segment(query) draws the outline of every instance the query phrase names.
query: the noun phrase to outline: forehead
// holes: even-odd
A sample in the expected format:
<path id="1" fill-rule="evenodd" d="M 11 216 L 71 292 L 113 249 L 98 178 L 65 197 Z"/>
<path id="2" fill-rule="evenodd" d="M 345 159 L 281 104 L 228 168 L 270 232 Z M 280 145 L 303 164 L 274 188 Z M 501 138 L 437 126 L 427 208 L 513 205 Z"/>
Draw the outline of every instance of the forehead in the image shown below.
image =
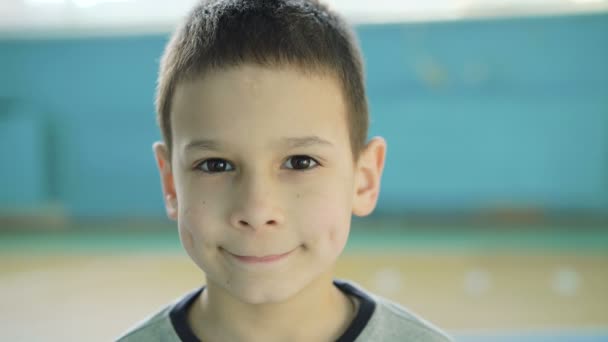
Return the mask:
<path id="1" fill-rule="evenodd" d="M 331 75 L 316 73 L 306 73 L 294 68 L 271 68 L 248 65 L 212 71 L 197 79 L 179 83 L 174 96 L 171 117 L 175 148 L 182 148 L 194 139 L 208 139 L 229 140 L 235 143 L 246 143 L 250 145 L 269 143 L 279 138 L 306 136 L 316 136 L 335 144 L 348 143 L 348 135 L 344 97 L 339 81 Z"/>

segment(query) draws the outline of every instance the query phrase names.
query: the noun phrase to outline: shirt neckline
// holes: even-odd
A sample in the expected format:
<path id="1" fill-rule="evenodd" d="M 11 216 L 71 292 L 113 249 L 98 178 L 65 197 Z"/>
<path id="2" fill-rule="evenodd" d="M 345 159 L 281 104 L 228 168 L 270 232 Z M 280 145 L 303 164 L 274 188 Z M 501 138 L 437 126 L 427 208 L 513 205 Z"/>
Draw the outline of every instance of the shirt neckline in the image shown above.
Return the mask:
<path id="1" fill-rule="evenodd" d="M 355 317 L 350 324 L 347 329 L 335 342 L 354 342 L 367 325 L 375 309 L 376 305 L 375 301 L 366 293 L 345 281 L 338 280 L 334 280 L 333 284 L 345 294 L 357 298 L 359 302 L 359 306 Z M 201 342 L 196 336 L 188 323 L 187 314 L 189 308 L 204 290 L 205 286 L 202 287 L 189 293 L 173 306 L 169 314 L 171 323 L 180 340 L 184 342 Z"/>

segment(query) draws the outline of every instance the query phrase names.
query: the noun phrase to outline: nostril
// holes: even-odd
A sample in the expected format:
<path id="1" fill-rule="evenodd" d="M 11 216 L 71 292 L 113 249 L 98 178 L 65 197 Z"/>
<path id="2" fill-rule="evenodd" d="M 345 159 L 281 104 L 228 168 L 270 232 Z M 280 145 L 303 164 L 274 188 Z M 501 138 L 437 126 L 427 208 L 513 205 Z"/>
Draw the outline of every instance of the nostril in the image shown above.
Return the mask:
<path id="1" fill-rule="evenodd" d="M 249 227 L 253 228 L 254 227 L 258 227 L 258 225 L 254 223 L 254 224 L 249 223 L 248 221 L 242 220 L 238 220 L 237 222 L 238 226 L 243 227 Z M 260 222 L 259 226 L 261 227 L 264 226 L 276 226 L 278 225 L 278 221 L 276 220 L 266 220 L 268 221 L 264 221 Z"/>

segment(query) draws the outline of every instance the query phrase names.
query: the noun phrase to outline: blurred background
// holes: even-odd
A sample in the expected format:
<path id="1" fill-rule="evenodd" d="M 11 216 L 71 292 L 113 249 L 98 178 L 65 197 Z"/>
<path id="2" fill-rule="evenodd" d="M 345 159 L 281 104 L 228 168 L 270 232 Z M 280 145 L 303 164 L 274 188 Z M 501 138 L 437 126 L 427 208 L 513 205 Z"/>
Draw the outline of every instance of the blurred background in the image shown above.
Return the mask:
<path id="1" fill-rule="evenodd" d="M 372 122 L 370 135 L 385 136 L 389 147 L 380 201 L 374 216 L 354 220 L 351 239 L 338 266 L 338 277 L 353 279 L 367 288 L 399 302 L 456 336 L 457 341 L 608 341 L 608 1 L 604 0 L 399 0 L 355 1 L 326 1 L 354 23 L 365 57 Z M 181 249 L 174 223 L 166 220 L 151 144 L 160 138 L 153 103 L 159 58 L 172 29 L 192 4 L 193 0 L 0 0 L 0 185 L 0 341 L 108 341 L 150 313 L 201 284 L 205 278 Z"/>

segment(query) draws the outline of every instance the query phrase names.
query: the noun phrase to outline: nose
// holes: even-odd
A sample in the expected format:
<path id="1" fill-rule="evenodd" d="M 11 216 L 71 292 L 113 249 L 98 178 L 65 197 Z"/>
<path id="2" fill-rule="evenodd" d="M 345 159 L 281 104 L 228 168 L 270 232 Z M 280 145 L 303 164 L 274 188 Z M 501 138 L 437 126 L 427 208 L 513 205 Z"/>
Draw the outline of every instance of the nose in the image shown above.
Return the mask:
<path id="1" fill-rule="evenodd" d="M 234 202 L 235 205 L 230 214 L 230 223 L 234 228 L 257 230 L 269 228 L 277 228 L 281 226 L 284 220 L 283 212 L 279 206 L 276 196 L 273 192 L 272 182 L 260 176 L 252 176 L 244 177 L 237 185 L 238 190 L 235 194 L 236 198 Z"/>

